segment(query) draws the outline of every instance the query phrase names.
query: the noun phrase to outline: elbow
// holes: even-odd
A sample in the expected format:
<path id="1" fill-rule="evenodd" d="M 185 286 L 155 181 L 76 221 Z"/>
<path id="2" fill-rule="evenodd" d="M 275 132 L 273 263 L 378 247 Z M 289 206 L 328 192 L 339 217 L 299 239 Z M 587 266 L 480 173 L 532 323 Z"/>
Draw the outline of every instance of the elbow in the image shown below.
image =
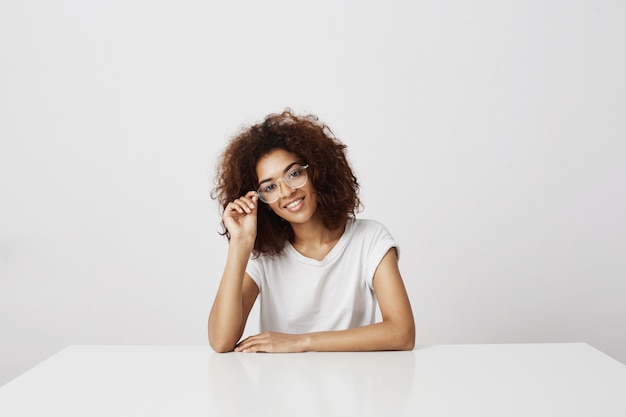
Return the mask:
<path id="1" fill-rule="evenodd" d="M 411 351 L 414 349 L 415 345 L 415 338 L 413 337 L 412 339 L 405 341 L 401 347 L 397 350 L 406 351 Z"/>
<path id="2" fill-rule="evenodd" d="M 215 346 L 211 345 L 211 346 L 216 353 L 225 353 L 232 352 L 233 350 L 232 348 L 228 348 L 219 346 Z"/>
<path id="3" fill-rule="evenodd" d="M 234 350 L 235 346 L 227 341 L 221 340 L 223 341 L 217 340 L 216 340 L 210 336 L 209 337 L 209 344 L 213 350 L 217 353 L 224 353 L 231 352 Z"/>
<path id="4" fill-rule="evenodd" d="M 413 321 L 411 324 L 403 327 L 398 333 L 396 339 L 397 343 L 394 350 L 403 351 L 410 351 L 414 349 L 415 345 L 415 326 Z"/>
<path id="5" fill-rule="evenodd" d="M 414 349 L 415 345 L 415 337 L 414 332 L 411 336 L 407 336 L 399 342 L 396 350 L 401 351 L 410 351 Z"/>
<path id="6" fill-rule="evenodd" d="M 414 349 L 415 345 L 416 332 L 415 329 L 415 323 L 413 317 L 400 320 L 382 320 L 388 327 L 381 346 L 379 350 L 398 351 L 410 351 Z"/>
<path id="7" fill-rule="evenodd" d="M 223 332 L 212 331 L 211 327 L 209 324 L 208 335 L 208 340 L 209 344 L 214 351 L 218 353 L 223 353 L 230 352 L 234 350 L 236 346 L 236 342 L 232 338 L 224 337 Z"/>
<path id="8" fill-rule="evenodd" d="M 226 332 L 220 329 L 220 326 L 213 321 L 209 318 L 207 329 L 207 333 L 208 339 L 209 344 L 214 351 L 218 353 L 223 353 L 230 352 L 234 350 L 237 344 L 238 339 L 237 335 Z"/>

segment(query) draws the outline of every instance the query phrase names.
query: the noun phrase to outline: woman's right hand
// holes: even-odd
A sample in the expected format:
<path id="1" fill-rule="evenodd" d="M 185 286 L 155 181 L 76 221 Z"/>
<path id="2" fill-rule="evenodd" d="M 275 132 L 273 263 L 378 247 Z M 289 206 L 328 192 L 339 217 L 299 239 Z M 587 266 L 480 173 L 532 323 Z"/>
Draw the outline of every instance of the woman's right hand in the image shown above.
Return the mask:
<path id="1" fill-rule="evenodd" d="M 224 224 L 230 235 L 231 239 L 252 239 L 253 242 L 256 237 L 257 226 L 258 194 L 254 191 L 250 191 L 245 195 L 229 203 L 225 209 L 222 218 Z"/>

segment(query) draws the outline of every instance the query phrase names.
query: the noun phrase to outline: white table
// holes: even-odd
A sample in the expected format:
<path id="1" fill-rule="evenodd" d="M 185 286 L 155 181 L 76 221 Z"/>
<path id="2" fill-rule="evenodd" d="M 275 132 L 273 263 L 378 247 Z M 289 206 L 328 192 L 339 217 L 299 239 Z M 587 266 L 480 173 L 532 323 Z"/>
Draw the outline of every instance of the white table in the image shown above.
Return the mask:
<path id="1" fill-rule="evenodd" d="M 0 416 L 152 416 L 313 416 L 317 417 L 376 416 L 481 416 L 565 416 L 626 417 L 626 366 L 586 344 L 569 344 L 447 345 L 422 347 L 410 352 L 270 354 L 213 353 L 208 346 L 70 346 L 9 383 L 0 388 Z"/>

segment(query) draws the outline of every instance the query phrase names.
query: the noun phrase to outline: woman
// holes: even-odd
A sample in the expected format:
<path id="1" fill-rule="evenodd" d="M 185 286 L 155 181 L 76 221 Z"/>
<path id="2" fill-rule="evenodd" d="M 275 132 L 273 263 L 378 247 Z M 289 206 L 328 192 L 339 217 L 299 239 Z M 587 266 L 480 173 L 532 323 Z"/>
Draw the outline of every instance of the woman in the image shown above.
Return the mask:
<path id="1" fill-rule="evenodd" d="M 355 213 L 359 210 L 358 183 L 345 156 L 346 148 L 315 116 L 296 116 L 290 110 L 269 116 L 262 122 L 247 129 L 231 140 L 220 159 L 215 194 L 223 209 L 222 222 L 229 244 L 225 268 L 209 318 L 208 331 L 210 344 L 215 351 L 266 352 L 410 350 L 414 347 L 415 332 L 413 314 L 397 263 L 397 245 L 384 227 L 375 221 L 355 219 Z M 240 341 L 251 307 L 260 298 L 260 333 Z M 375 323 L 376 302 L 381 310 L 382 322 Z"/>

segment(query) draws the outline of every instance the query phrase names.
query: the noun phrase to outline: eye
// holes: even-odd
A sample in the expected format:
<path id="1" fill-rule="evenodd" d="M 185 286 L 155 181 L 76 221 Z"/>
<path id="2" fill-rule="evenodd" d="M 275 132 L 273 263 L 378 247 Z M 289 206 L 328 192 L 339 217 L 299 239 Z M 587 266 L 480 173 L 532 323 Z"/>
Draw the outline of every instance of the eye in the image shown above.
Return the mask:
<path id="1" fill-rule="evenodd" d="M 297 177 L 301 176 L 304 170 L 302 167 L 299 168 L 293 171 L 289 174 L 289 178 L 292 179 L 299 178 Z"/>
<path id="2" fill-rule="evenodd" d="M 271 183 L 261 188 L 261 191 L 265 193 L 269 193 L 276 189 L 277 185 L 276 183 Z"/>

